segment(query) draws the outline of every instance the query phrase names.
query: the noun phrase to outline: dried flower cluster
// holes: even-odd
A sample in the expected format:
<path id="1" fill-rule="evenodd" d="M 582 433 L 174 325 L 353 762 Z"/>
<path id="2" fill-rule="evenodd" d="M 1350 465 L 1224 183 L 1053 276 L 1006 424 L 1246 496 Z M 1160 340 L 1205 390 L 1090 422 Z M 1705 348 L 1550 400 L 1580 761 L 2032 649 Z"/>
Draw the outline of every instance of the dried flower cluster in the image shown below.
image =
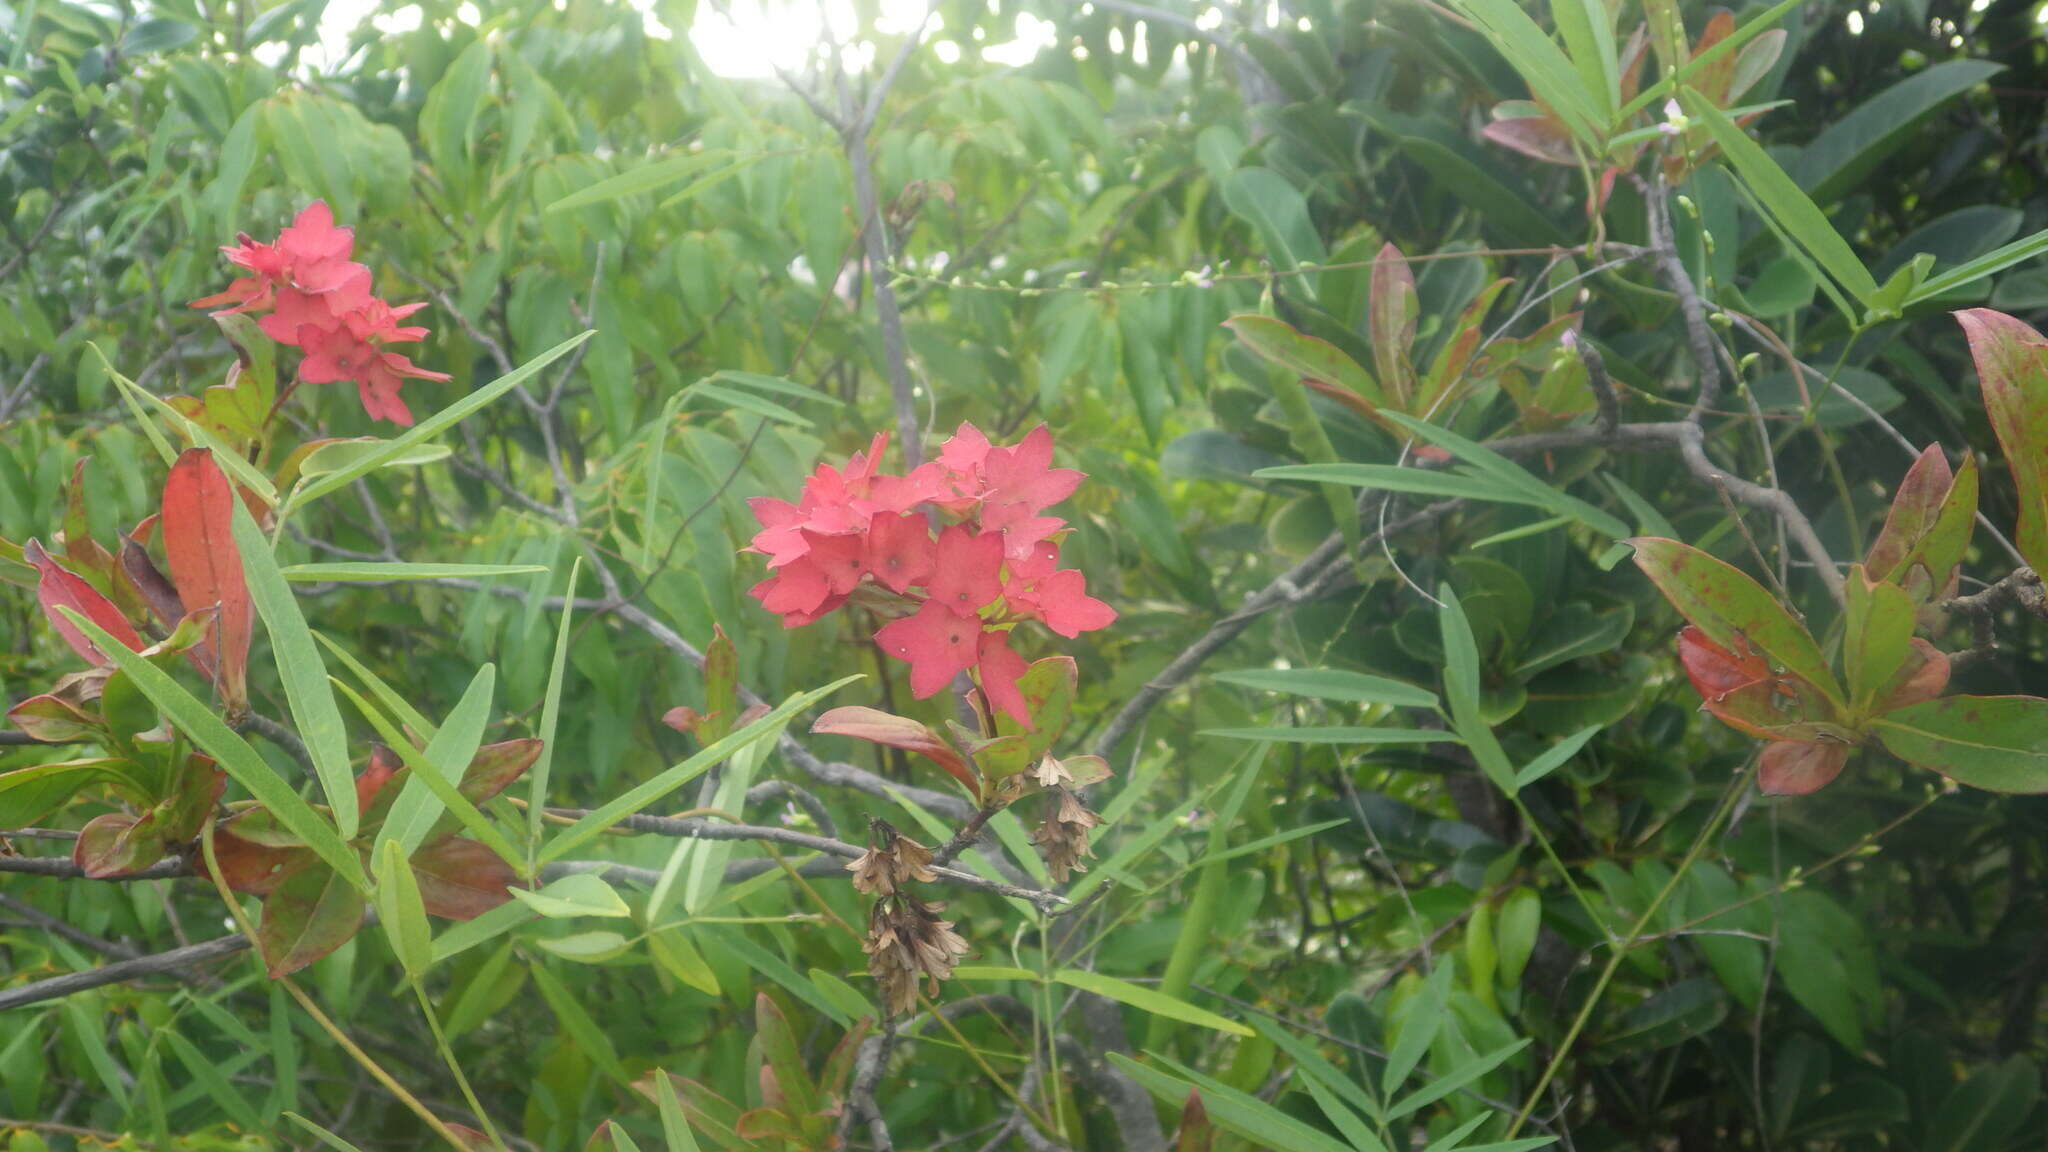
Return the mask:
<path id="1" fill-rule="evenodd" d="M 1050 874 L 1056 881 L 1064 883 L 1073 873 L 1087 871 L 1082 861 L 1093 856 L 1089 841 L 1089 831 L 1101 823 L 1101 816 L 1086 807 L 1073 792 L 1064 787 L 1056 787 L 1044 819 L 1031 835 L 1031 840 L 1040 850 Z"/>
<path id="2" fill-rule="evenodd" d="M 950 976 L 960 957 L 969 951 L 968 943 L 954 931 L 952 922 L 938 918 L 945 905 L 925 902 L 903 889 L 908 882 L 931 882 L 937 878 L 931 868 L 932 850 L 902 835 L 884 821 L 873 820 L 869 850 L 846 866 L 858 891 L 879 897 L 872 909 L 863 951 L 869 955 L 869 968 L 889 1013 L 898 1016 L 914 1009 L 920 977 L 929 984 L 927 995 L 936 995 L 939 983 Z"/>
<path id="3" fill-rule="evenodd" d="M 418 368 L 407 356 L 386 350 L 389 345 L 416 342 L 427 337 L 429 329 L 400 323 L 426 305 L 419 303 L 395 306 L 373 295 L 371 269 L 353 259 L 353 228 L 336 226 L 331 209 L 318 200 L 299 213 L 274 243 L 260 243 L 244 232 L 236 245 L 221 248 L 231 263 L 249 274 L 234 280 L 223 292 L 191 302 L 191 306 L 235 313 L 266 312 L 257 323 L 263 332 L 279 343 L 302 351 L 298 380 L 309 384 L 355 381 L 365 410 L 371 417 L 409 427 L 414 420 L 398 393 L 405 378 L 448 380 L 449 375 Z"/>

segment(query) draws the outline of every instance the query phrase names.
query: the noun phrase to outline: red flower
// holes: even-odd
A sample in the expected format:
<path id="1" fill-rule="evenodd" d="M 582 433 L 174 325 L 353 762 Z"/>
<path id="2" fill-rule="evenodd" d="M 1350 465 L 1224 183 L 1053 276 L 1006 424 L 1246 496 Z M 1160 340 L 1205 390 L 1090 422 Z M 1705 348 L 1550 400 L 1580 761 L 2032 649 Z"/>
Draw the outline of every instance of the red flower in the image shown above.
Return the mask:
<path id="1" fill-rule="evenodd" d="M 1015 611 L 1038 618 L 1051 630 L 1069 639 L 1078 637 L 1081 633 L 1104 628 L 1116 620 L 1116 612 L 1105 603 L 1087 595 L 1084 575 L 1076 569 L 1061 569 L 1053 572 L 1013 592 L 1005 591 L 1006 603 Z"/>
<path id="2" fill-rule="evenodd" d="M 911 586 L 923 582 L 932 573 L 934 564 L 934 547 L 928 523 L 921 514 L 906 512 L 893 515 L 877 515 L 872 519 L 866 536 L 865 565 L 878 581 L 897 593 L 906 593 Z"/>
<path id="3" fill-rule="evenodd" d="M 315 200 L 295 217 L 293 224 L 282 230 L 276 247 L 288 255 L 295 264 L 306 264 L 338 259 L 345 260 L 352 253 L 353 229 L 349 227 L 336 227 L 331 209 L 322 201 Z"/>
<path id="4" fill-rule="evenodd" d="M 938 539 L 932 574 L 926 584 L 932 601 L 962 616 L 973 616 L 1002 593 L 1001 569 L 1004 558 L 1003 540 L 999 534 L 977 534 L 962 525 L 952 525 L 942 530 Z"/>
<path id="5" fill-rule="evenodd" d="M 825 535 L 807 531 L 803 533 L 809 546 L 808 558 L 822 572 L 830 594 L 843 597 L 855 588 L 867 571 L 865 561 L 866 549 L 863 537 L 858 535 Z"/>
<path id="6" fill-rule="evenodd" d="M 1006 448 L 990 448 L 982 465 L 987 488 L 985 499 L 989 504 L 1023 504 L 1033 513 L 1068 498 L 1085 477 L 1077 470 L 1051 467 L 1054 443 L 1048 430 L 1042 423 L 1017 444 Z"/>
<path id="7" fill-rule="evenodd" d="M 425 307 L 423 301 L 396 307 L 378 298 L 373 298 L 360 308 L 345 315 L 341 318 L 355 339 L 383 344 L 418 342 L 429 335 L 429 329 L 417 326 L 400 326 L 398 322 Z"/>
<path id="8" fill-rule="evenodd" d="M 915 615 L 890 622 L 877 632 L 875 640 L 886 654 L 910 663 L 912 694 L 919 699 L 930 697 L 946 687 L 956 675 L 975 666 L 980 651 L 981 629 L 978 622 L 957 615 L 935 599 L 924 604 Z"/>
<path id="9" fill-rule="evenodd" d="M 324 383 L 355 380 L 365 411 L 374 419 L 386 419 L 402 426 L 410 426 L 414 421 L 398 393 L 405 377 L 444 381 L 450 378 L 447 374 L 422 370 L 401 354 L 383 351 L 376 346 L 356 339 L 346 331 L 324 331 L 312 325 L 303 325 L 298 332 L 298 344 L 306 353 L 298 374 L 305 383 Z"/>

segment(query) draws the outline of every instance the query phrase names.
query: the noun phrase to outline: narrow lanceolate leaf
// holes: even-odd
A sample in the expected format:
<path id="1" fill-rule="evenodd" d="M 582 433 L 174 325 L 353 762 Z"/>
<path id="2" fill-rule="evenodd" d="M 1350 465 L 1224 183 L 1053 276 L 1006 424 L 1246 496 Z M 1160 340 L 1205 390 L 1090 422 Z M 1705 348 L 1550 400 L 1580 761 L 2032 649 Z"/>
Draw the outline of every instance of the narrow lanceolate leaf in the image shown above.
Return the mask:
<path id="1" fill-rule="evenodd" d="M 366 892 L 370 885 L 355 854 L 336 833 L 335 827 L 322 817 L 243 739 L 165 672 L 140 655 L 118 647 L 107 633 L 75 610 L 63 611 L 90 641 L 111 653 L 115 664 L 167 719 L 254 797 L 282 825 L 360 891 Z M 352 781 L 346 786 L 353 807 Z"/>
<path id="2" fill-rule="evenodd" d="M 1053 979 L 1068 986 L 1116 1000 L 1155 1014 L 1223 1032 L 1245 1036 L 1256 1035 L 1250 1027 L 1149 987 L 1132 983 L 1092 971 L 1069 968 L 1054 972 Z"/>
<path id="3" fill-rule="evenodd" d="M 1875 732 L 1888 750 L 1910 763 L 1933 770 L 1969 786 L 1995 792 L 2020 793 L 2048 793 L 2048 700 L 2023 696 L 1949 696 L 1890 712 L 1874 721 Z"/>
<path id="4" fill-rule="evenodd" d="M 1511 797 L 1518 788 L 1515 770 L 1485 717 L 1481 702 L 1481 657 L 1472 628 L 1454 589 L 1447 582 L 1439 588 L 1440 608 L 1439 614 L 1440 634 L 1445 663 L 1444 686 L 1452 727 L 1487 777 Z"/>
<path id="5" fill-rule="evenodd" d="M 293 973 L 333 951 L 356 933 L 368 905 L 361 892 L 331 868 L 315 862 L 287 876 L 265 900 L 257 941 L 269 973 L 274 979 Z"/>
<path id="6" fill-rule="evenodd" d="M 233 509 L 233 534 L 244 564 L 248 593 L 265 625 L 295 727 L 307 749 L 342 840 L 353 839 L 358 827 L 357 804 L 348 756 L 345 728 L 331 689 L 324 664 L 290 588 L 280 572 L 267 541 L 249 513 L 237 500 Z"/>
<path id="7" fill-rule="evenodd" d="M 375 854 L 376 902 L 380 923 L 403 970 L 409 978 L 416 981 L 425 974 L 431 963 L 431 933 L 420 888 L 404 855 L 395 841 L 387 839 L 380 842 Z"/>
<path id="8" fill-rule="evenodd" d="M 2013 317 L 1986 308 L 1958 312 L 1978 373 L 1984 405 L 2011 469 L 2019 503 L 2017 545 L 2022 555 L 2036 571 L 2048 570 L 2048 501 L 2048 342 L 2034 329 Z"/>
<path id="9" fill-rule="evenodd" d="M 1822 211 L 1775 161 L 1720 109 L 1694 91 L 1687 89 L 1681 91 L 1686 112 L 1706 127 L 1742 181 L 1783 232 L 1795 238 L 1821 267 L 1857 301 L 1866 303 L 1879 292 L 1875 279 Z"/>
<path id="10" fill-rule="evenodd" d="M 187 611 L 213 607 L 218 609 L 207 645 L 217 668 L 221 697 L 233 712 L 246 707 L 246 669 L 252 630 L 252 612 L 243 563 L 234 533 L 234 512 L 237 501 L 233 488 L 208 449 L 196 448 L 184 452 L 170 471 L 163 490 L 160 522 L 166 558 L 179 601 Z"/>
<path id="11" fill-rule="evenodd" d="M 1370 282 L 1369 321 L 1375 370 L 1394 406 L 1409 411 L 1415 390 L 1415 374 L 1410 356 L 1416 336 L 1419 307 L 1414 278 L 1405 258 L 1392 243 L 1385 244 L 1373 263 Z"/>
<path id="12" fill-rule="evenodd" d="M 1279 320 L 1255 314 L 1246 314 L 1229 318 L 1224 324 L 1245 347 L 1262 358 L 1284 367 L 1299 377 L 1342 386 L 1375 405 L 1383 402 L 1380 390 L 1370 373 L 1336 346 L 1315 337 L 1304 334 Z"/>
<path id="13" fill-rule="evenodd" d="M 1320 699 L 1359 703 L 1435 709 L 1440 705 L 1434 693 L 1406 682 L 1343 669 L 1300 668 L 1296 669 L 1257 669 L 1216 673 L 1215 679 L 1223 683 Z"/>
<path id="14" fill-rule="evenodd" d="M 1827 662 L 1808 631 L 1766 589 L 1745 574 L 1709 554 L 1678 541 L 1651 537 L 1638 537 L 1628 541 L 1636 550 L 1635 561 L 1680 614 L 1720 646 L 1735 652 L 1752 645 L 1789 672 L 1811 683 L 1839 707 L 1843 695 Z"/>

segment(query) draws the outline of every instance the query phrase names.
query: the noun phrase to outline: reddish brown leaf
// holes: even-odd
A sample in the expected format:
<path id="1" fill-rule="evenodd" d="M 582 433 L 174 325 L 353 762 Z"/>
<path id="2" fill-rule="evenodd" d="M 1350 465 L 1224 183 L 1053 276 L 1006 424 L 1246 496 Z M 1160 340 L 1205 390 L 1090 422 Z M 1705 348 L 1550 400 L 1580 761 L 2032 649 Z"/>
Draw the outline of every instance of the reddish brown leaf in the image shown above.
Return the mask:
<path id="1" fill-rule="evenodd" d="M 1884 525 L 1867 554 L 1865 566 L 1871 580 L 1890 579 L 1921 538 L 1934 524 L 1954 482 L 1954 475 L 1939 445 L 1930 445 L 1920 455 L 1902 479 L 1893 499 Z"/>
<path id="2" fill-rule="evenodd" d="M 1886 711 L 1904 708 L 1940 697 L 1947 686 L 1951 671 L 1951 659 L 1925 639 L 1916 637 L 1911 640 L 1912 651 L 1884 693 L 1882 709 Z"/>
<path id="3" fill-rule="evenodd" d="M 468 765 L 458 786 L 458 792 L 475 803 L 480 804 L 496 795 L 520 777 L 539 758 L 544 742 L 537 738 L 520 738 L 481 747 Z"/>
<path id="4" fill-rule="evenodd" d="M 100 718 L 53 694 L 42 694 L 24 700 L 8 711 L 7 718 L 13 726 L 34 739 L 52 743 L 66 743 L 96 737 L 100 728 Z"/>
<path id="5" fill-rule="evenodd" d="M 123 538 L 117 567 L 118 579 L 123 580 L 164 627 L 173 628 L 187 613 L 175 588 L 156 566 L 142 545 L 130 538 Z"/>
<path id="6" fill-rule="evenodd" d="M 847 706 L 829 710 L 818 718 L 811 729 L 814 734 L 841 735 L 919 754 L 931 760 L 965 786 L 978 799 L 981 793 L 979 782 L 958 751 L 929 727 L 917 721 L 861 706 Z"/>
<path id="7" fill-rule="evenodd" d="M 445 1122 L 448 1128 L 462 1143 L 465 1147 L 475 1152 L 492 1152 L 497 1146 L 485 1133 L 465 1125 L 452 1122 Z"/>
<path id="8" fill-rule="evenodd" d="M 662 717 L 662 722 L 675 731 L 688 735 L 698 735 L 698 729 L 711 718 L 686 705 L 681 705 L 669 709 Z"/>
<path id="9" fill-rule="evenodd" d="M 326 864 L 314 862 L 288 872 L 265 899 L 257 941 L 271 978 L 286 976 L 320 959 L 348 940 L 359 929 L 367 907 L 364 896 Z"/>
<path id="10" fill-rule="evenodd" d="M 38 541 L 31 538 L 23 548 L 24 561 L 37 569 L 40 575 L 37 591 L 39 601 L 52 625 L 75 653 L 91 663 L 101 665 L 110 664 L 72 623 L 61 615 L 59 608 L 69 608 L 78 612 L 132 650 L 140 652 L 144 646 L 139 636 L 116 606 L 81 577 L 63 567 L 50 557 Z"/>
<path id="11" fill-rule="evenodd" d="M 1571 145 L 1571 134 L 1560 120 L 1548 114 L 1494 120 L 1483 128 L 1481 134 L 1485 139 L 1535 160 L 1556 165 L 1575 166 L 1578 162 Z"/>
<path id="12" fill-rule="evenodd" d="M 1210 1152 L 1213 1146 L 1214 1131 L 1198 1090 L 1191 1090 L 1183 1109 L 1175 1136 L 1174 1152 Z"/>
<path id="13" fill-rule="evenodd" d="M 279 848 L 250 841 L 225 830 L 217 829 L 214 835 L 214 852 L 222 882 L 234 892 L 267 897 L 293 869 L 314 860 L 311 850 L 300 848 Z"/>
<path id="14" fill-rule="evenodd" d="M 63 544 L 65 557 L 76 567 L 104 577 L 112 574 L 113 558 L 91 535 L 85 495 L 84 473 L 91 457 L 83 456 L 75 460 L 67 492 L 66 512 L 63 527 Z"/>
<path id="15" fill-rule="evenodd" d="M 74 845 L 72 859 L 89 878 L 104 879 L 130 874 L 154 863 L 163 857 L 164 844 L 152 812 L 139 817 L 118 813 L 106 813 L 86 823 Z"/>
<path id="16" fill-rule="evenodd" d="M 1774 741 L 1766 746 L 1761 756 L 1759 788 L 1765 795 L 1805 795 L 1824 787 L 1838 775 L 1846 764 L 1852 749 L 1849 745 L 1832 742 Z"/>
<path id="17" fill-rule="evenodd" d="M 194 448 L 183 453 L 172 468 L 163 492 L 162 532 L 171 576 L 182 603 L 189 608 L 219 607 L 209 648 L 216 653 L 219 691 L 233 709 L 246 705 L 246 666 L 251 637 L 251 607 L 238 548 L 232 534 L 235 495 L 232 486 L 213 459 L 211 450 Z"/>
<path id="18" fill-rule="evenodd" d="M 1739 655 L 1715 644 L 1696 626 L 1688 625 L 1680 631 L 1677 642 L 1679 659 L 1694 688 L 1705 701 L 1719 702 L 1740 689 L 1771 678 L 1771 668 L 1765 657 L 1744 645 Z"/>
<path id="19" fill-rule="evenodd" d="M 385 745 L 374 744 L 369 760 L 363 771 L 356 776 L 354 784 L 357 800 L 358 813 L 369 811 L 380 790 L 399 769 L 399 762 L 395 754 Z"/>
<path id="20" fill-rule="evenodd" d="M 449 837 L 424 846 L 413 854 L 411 862 L 426 912 L 449 919 L 467 921 L 510 900 L 507 889 L 517 878 L 513 870 L 496 853 L 477 841 L 462 837 Z"/>

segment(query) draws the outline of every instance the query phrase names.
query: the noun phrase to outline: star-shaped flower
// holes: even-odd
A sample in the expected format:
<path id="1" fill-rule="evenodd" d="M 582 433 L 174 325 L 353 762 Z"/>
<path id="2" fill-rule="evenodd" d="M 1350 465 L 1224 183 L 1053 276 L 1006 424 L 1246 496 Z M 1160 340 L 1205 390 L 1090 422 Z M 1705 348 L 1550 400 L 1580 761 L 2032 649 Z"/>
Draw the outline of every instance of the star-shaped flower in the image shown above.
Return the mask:
<path id="1" fill-rule="evenodd" d="M 944 689 L 956 675 L 973 667 L 979 658 L 981 629 L 977 622 L 956 614 L 935 600 L 927 602 L 916 614 L 890 622 L 878 631 L 874 639 L 885 653 L 910 664 L 913 696 L 920 699 L 929 697 Z"/>
<path id="2" fill-rule="evenodd" d="M 941 532 L 938 539 L 932 574 L 926 584 L 932 602 L 960 615 L 971 617 L 1002 593 L 1001 569 L 1004 559 L 1004 546 L 1001 534 L 977 534 L 963 525 L 950 525 Z"/>
<path id="3" fill-rule="evenodd" d="M 907 592 L 911 586 L 921 583 L 933 572 L 934 546 L 929 526 L 923 516 L 913 512 L 882 514 L 872 518 L 865 539 L 865 567 L 879 582 L 899 594 Z"/>

